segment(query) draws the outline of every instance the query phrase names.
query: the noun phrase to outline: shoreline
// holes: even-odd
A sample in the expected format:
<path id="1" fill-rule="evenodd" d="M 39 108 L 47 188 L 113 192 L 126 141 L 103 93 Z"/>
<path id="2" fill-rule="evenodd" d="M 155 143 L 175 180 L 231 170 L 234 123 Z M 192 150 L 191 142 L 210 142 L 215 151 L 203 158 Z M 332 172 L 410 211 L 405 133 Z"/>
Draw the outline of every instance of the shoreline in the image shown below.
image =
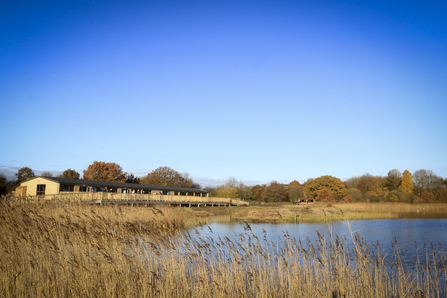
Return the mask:
<path id="1" fill-rule="evenodd" d="M 214 207 L 188 208 L 181 211 L 187 219 L 193 219 L 198 222 L 203 219 L 218 215 L 231 215 L 231 221 L 237 221 L 253 223 L 315 223 L 331 221 L 362 220 L 383 219 L 398 219 L 402 213 L 421 212 L 436 212 L 443 214 L 447 217 L 447 204 L 443 203 L 419 204 L 395 203 L 348 203 L 305 205 L 293 205 L 290 203 L 271 203 L 262 205 L 251 205 L 247 207 Z"/>

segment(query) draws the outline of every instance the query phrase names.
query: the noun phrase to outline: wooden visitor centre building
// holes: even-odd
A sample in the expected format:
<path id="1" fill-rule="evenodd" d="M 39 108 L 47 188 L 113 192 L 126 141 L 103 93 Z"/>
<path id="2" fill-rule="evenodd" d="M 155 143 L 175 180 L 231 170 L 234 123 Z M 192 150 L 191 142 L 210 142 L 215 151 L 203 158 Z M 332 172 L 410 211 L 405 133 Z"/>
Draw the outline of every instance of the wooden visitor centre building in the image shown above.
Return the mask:
<path id="1" fill-rule="evenodd" d="M 59 194 L 100 192 L 111 193 L 158 194 L 163 195 L 188 196 L 208 197 L 208 191 L 192 188 L 172 187 L 152 185 L 128 183 L 97 181 L 77 179 L 53 177 L 35 177 L 31 179 L 23 182 L 16 189 L 15 196 L 57 195 Z"/>

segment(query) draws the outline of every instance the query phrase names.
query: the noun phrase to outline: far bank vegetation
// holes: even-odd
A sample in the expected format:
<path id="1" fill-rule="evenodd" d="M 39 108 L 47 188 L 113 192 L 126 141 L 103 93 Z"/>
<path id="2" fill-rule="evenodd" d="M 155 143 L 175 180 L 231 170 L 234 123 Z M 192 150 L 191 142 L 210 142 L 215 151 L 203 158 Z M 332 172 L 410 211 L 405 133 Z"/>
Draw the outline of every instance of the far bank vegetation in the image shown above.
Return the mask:
<path id="1" fill-rule="evenodd" d="M 346 181 L 342 181 L 338 178 L 327 175 L 316 178 L 312 178 L 303 183 L 294 180 L 288 184 L 284 184 L 273 181 L 268 184 L 247 186 L 235 178 L 231 178 L 223 185 L 216 188 L 207 188 L 212 196 L 227 196 L 262 202 L 295 202 L 299 199 L 314 198 L 321 203 L 351 203 L 360 202 L 371 203 L 386 202 L 391 203 L 395 202 L 408 203 L 447 203 L 447 179 L 437 176 L 432 170 L 417 170 L 412 174 L 406 170 L 402 173 L 395 169 L 388 172 L 387 176 L 374 176 L 367 173 L 361 176 L 351 178 Z"/>
<path id="2" fill-rule="evenodd" d="M 420 203 L 447 203 L 447 179 L 439 176 L 430 170 L 420 169 L 411 174 L 407 169 L 403 173 L 396 169 L 392 169 L 386 176 L 375 176 L 367 173 L 363 175 L 350 178 L 345 182 L 336 177 L 326 175 L 316 178 L 310 178 L 302 183 L 296 180 L 286 184 L 273 181 L 268 184 L 256 185 L 247 185 L 232 176 L 222 185 L 218 187 L 209 187 L 203 188 L 213 197 L 239 198 L 247 201 L 270 202 L 295 202 L 299 199 L 312 198 L 321 203 L 343 203 L 366 202 L 370 203 L 387 202 Z M 141 177 L 137 177 L 132 173 L 125 172 L 117 163 L 94 161 L 83 173 L 83 179 L 92 180 L 137 183 L 176 187 L 195 188 L 202 189 L 201 185 L 195 182 L 188 173 L 181 173 L 168 167 L 160 167 Z M 21 182 L 36 176 L 33 170 L 28 167 L 22 167 L 15 175 L 17 180 L 9 180 L 4 176 L 0 174 L 0 195 L 13 191 Z M 80 179 L 80 174 L 72 169 L 67 169 L 58 176 L 62 177 Z M 53 173 L 46 171 L 41 174 L 50 177 Z"/>

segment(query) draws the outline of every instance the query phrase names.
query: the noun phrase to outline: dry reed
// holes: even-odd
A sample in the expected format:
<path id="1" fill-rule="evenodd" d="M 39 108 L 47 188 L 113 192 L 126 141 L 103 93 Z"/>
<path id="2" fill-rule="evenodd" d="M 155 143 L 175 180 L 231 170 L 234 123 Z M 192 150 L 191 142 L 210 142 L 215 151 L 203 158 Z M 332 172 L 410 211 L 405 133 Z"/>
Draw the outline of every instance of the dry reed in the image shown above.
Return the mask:
<path id="1" fill-rule="evenodd" d="M 442 247 L 425 246 L 425 258 L 417 260 L 414 267 L 407 268 L 396 245 L 391 257 L 384 254 L 378 246 L 371 247 L 357 235 L 353 234 L 354 242 L 335 236 L 326 237 L 319 234 L 315 242 L 307 239 L 303 242 L 292 237 L 285 230 L 283 237 L 273 243 L 265 232 L 260 235 L 253 233 L 249 224 L 245 223 L 245 233 L 239 233 L 232 239 L 216 235 L 206 238 L 200 230 L 211 227 L 200 225 L 194 231 L 194 237 L 187 233 L 178 233 L 184 225 L 173 208 L 131 208 L 87 206 L 56 207 L 48 205 L 16 206 L 2 202 L 0 206 L 0 296 L 5 297 L 215 297 L 446 297 L 446 254 Z"/>
<path id="2" fill-rule="evenodd" d="M 393 213 L 402 212 L 414 212 L 418 211 L 441 212 L 447 212 L 447 203 L 415 203 L 411 204 L 409 203 L 395 202 L 397 203 L 390 202 L 370 203 L 360 202 L 358 203 L 340 203 L 334 204 L 334 207 L 340 208 L 344 210 L 362 211 L 371 212 L 389 212 Z"/>

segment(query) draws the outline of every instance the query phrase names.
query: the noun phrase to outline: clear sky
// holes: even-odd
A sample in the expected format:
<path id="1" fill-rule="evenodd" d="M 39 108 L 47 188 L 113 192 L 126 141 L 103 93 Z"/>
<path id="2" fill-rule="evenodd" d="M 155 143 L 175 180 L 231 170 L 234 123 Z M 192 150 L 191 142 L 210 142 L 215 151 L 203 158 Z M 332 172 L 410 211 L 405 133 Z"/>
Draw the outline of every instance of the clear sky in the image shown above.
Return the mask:
<path id="1" fill-rule="evenodd" d="M 443 1 L 167 1 L 19 1 L 0 1 L 0 79 L 1 129 L 0 172 L 13 176 L 20 167 L 28 166 L 38 174 L 42 171 L 61 172 L 69 168 L 82 172 L 93 161 L 117 162 L 125 171 L 141 176 L 161 166 L 168 166 L 180 172 L 186 172 L 204 186 L 221 183 L 231 176 L 250 184 L 299 180 L 329 175 L 345 179 L 363 174 L 386 175 L 390 169 L 408 170 L 429 169 L 447 178 L 447 2 Z"/>

